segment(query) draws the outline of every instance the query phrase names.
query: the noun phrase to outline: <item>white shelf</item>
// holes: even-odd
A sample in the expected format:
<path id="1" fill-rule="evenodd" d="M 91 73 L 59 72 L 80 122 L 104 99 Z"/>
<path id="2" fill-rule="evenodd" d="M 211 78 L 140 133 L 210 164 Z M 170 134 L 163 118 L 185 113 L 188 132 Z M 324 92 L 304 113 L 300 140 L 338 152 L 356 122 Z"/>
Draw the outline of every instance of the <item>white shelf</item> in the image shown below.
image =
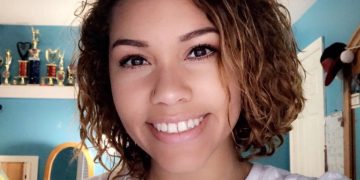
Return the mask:
<path id="1" fill-rule="evenodd" d="M 77 88 L 74 87 L 76 86 L 51 86 L 29 85 L 2 85 L 4 84 L 0 85 L 0 98 L 25 98 L 46 99 L 76 99 L 77 97 Z"/>
<path id="2" fill-rule="evenodd" d="M 360 93 L 354 93 L 352 94 L 351 95 L 351 108 L 354 109 L 359 108 L 360 106 Z"/>

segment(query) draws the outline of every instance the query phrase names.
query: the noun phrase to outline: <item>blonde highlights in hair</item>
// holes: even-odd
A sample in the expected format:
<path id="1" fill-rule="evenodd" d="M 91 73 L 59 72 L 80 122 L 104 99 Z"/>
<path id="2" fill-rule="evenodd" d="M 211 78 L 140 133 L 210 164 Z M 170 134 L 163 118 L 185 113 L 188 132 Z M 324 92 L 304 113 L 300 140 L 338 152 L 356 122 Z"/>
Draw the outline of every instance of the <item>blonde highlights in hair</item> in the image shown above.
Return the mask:
<path id="1" fill-rule="evenodd" d="M 255 156 L 262 156 L 271 155 L 283 141 L 282 135 L 291 129 L 291 124 L 303 107 L 304 99 L 301 85 L 302 81 L 300 74 L 301 66 L 296 54 L 296 45 L 291 31 L 291 27 L 287 10 L 274 0 L 194 0 L 195 4 L 203 11 L 218 30 L 220 37 L 220 57 L 219 65 L 222 77 L 226 85 L 226 79 L 235 79 L 236 84 L 240 91 L 241 101 L 241 114 L 233 130 L 234 143 L 242 160 L 248 160 Z M 87 139 L 97 150 L 96 160 L 103 164 L 102 156 L 107 153 L 107 147 L 113 147 L 118 153 L 119 159 L 111 170 L 112 173 L 116 167 L 122 168 L 121 175 L 128 175 L 141 178 L 146 177 L 151 165 L 149 155 L 136 145 L 124 128 L 115 109 L 110 87 L 108 60 L 109 38 L 109 29 L 112 16 L 112 9 L 120 0 L 100 0 L 90 5 L 90 9 L 84 18 L 79 42 L 80 56 L 78 60 L 78 82 L 79 86 L 78 105 L 80 113 L 80 134 L 83 145 Z M 108 141 L 105 145 L 102 136 L 106 137 Z M 247 151 L 247 155 L 242 154 Z"/>
<path id="2" fill-rule="evenodd" d="M 304 99 L 301 85 L 302 78 L 299 72 L 303 69 L 296 55 L 296 45 L 291 30 L 291 26 L 287 10 L 280 4 L 275 1 L 261 0 L 242 1 L 236 0 L 225 0 L 221 1 L 209 0 L 196 0 L 195 3 L 206 13 L 208 18 L 212 21 L 219 31 L 221 39 L 221 58 L 220 65 L 224 79 L 230 79 L 234 77 L 241 92 L 241 114 L 237 123 L 233 131 L 235 141 L 240 153 L 250 150 L 248 155 L 243 159 L 249 159 L 255 156 L 261 156 L 273 154 L 275 150 L 283 141 L 282 135 L 291 129 L 291 122 L 296 119 L 297 115 L 303 109 Z"/>

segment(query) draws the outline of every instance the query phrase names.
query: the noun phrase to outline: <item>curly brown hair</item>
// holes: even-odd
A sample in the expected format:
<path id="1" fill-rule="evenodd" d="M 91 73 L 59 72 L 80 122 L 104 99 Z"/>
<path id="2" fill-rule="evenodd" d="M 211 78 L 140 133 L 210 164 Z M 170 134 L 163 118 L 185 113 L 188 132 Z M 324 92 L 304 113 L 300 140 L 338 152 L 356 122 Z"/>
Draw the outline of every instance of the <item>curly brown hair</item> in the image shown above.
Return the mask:
<path id="1" fill-rule="evenodd" d="M 289 14 L 285 7 L 274 0 L 192 0 L 196 5 L 203 11 L 218 30 L 220 35 L 220 51 L 221 55 L 219 64 L 222 77 L 224 80 L 230 77 L 236 80 L 241 91 L 241 114 L 233 131 L 234 143 L 241 159 L 248 160 L 256 156 L 264 156 L 273 154 L 276 148 L 283 143 L 283 134 L 291 131 L 291 124 L 303 107 L 304 101 L 302 86 L 302 78 L 299 72 L 302 68 L 296 54 L 296 46 L 291 29 Z M 93 4 L 85 3 L 91 7 L 84 16 L 79 44 L 80 54 L 77 67 L 79 91 L 78 98 L 78 107 L 80 111 L 80 134 L 83 145 L 87 139 L 97 150 L 96 160 L 103 164 L 102 156 L 108 147 L 114 147 L 119 154 L 120 159 L 111 170 L 112 171 L 119 166 L 133 177 L 144 177 L 150 168 L 150 156 L 138 147 L 127 133 L 120 120 L 114 105 L 111 91 L 109 75 L 109 59 L 108 55 L 109 43 L 109 31 L 112 14 L 112 8 L 120 1 L 108 0 L 99 0 Z M 101 135 L 105 135 L 108 141 L 105 145 L 103 141 Z M 245 151 L 250 152 L 244 155 Z"/>

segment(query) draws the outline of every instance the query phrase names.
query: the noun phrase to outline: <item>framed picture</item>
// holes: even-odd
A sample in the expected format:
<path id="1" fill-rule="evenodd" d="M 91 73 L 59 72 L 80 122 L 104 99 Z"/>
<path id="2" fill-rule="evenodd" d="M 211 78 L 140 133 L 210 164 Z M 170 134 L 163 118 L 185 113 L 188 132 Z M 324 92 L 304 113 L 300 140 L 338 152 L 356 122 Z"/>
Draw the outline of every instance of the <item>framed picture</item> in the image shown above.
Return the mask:
<path id="1" fill-rule="evenodd" d="M 39 157 L 37 156 L 0 156 L 0 169 L 5 173 L 8 178 L 12 180 L 12 179 L 17 180 L 17 179 L 24 180 L 37 180 L 38 168 L 38 163 Z"/>

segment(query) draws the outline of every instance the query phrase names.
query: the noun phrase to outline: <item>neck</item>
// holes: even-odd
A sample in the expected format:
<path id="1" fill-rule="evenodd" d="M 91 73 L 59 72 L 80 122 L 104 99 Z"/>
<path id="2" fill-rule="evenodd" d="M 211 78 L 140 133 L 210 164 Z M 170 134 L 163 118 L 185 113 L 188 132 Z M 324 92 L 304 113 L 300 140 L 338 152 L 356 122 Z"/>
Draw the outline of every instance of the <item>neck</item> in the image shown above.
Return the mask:
<path id="1" fill-rule="evenodd" d="M 220 179 L 235 180 L 245 179 L 249 173 L 252 165 L 248 162 L 241 162 L 237 153 L 235 149 L 231 138 L 229 137 L 227 141 L 214 152 L 204 165 L 204 166 L 191 172 L 179 173 L 173 173 L 166 170 L 162 168 L 154 162 L 152 162 L 152 167 L 148 176 L 147 180 L 180 180 L 187 179 L 192 180 L 199 179 L 216 180 Z"/>

